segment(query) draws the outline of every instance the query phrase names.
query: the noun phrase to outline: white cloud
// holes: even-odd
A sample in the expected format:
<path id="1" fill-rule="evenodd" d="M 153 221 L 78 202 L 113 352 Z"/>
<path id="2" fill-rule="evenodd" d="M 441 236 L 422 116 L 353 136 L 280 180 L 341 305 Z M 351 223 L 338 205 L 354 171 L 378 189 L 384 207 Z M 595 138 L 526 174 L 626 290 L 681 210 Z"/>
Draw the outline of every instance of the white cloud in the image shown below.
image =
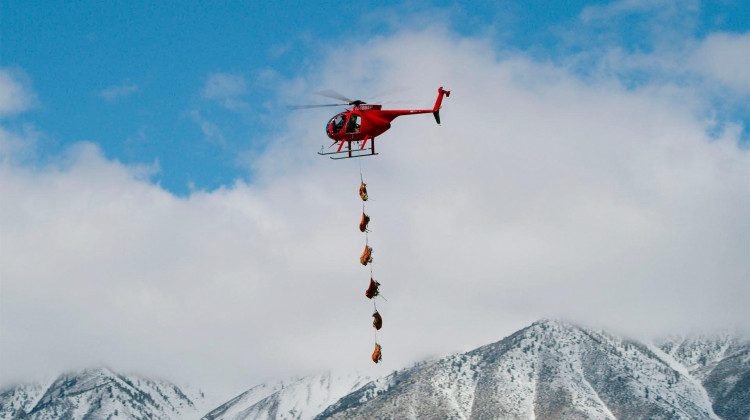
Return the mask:
<path id="1" fill-rule="evenodd" d="M 137 85 L 130 83 L 122 83 L 124 84 L 109 87 L 99 92 L 99 96 L 109 102 L 113 102 L 123 98 L 126 98 L 139 91 L 139 87 Z"/>
<path id="2" fill-rule="evenodd" d="M 221 99 L 233 98 L 245 94 L 247 90 L 247 85 L 243 76 L 235 74 L 223 73 L 216 73 L 209 76 L 202 90 L 202 94 L 204 98 L 216 100 Z"/>
<path id="3" fill-rule="evenodd" d="M 26 161 L 36 155 L 36 145 L 41 134 L 36 130 L 34 126 L 28 124 L 23 126 L 20 131 L 16 131 L 0 126 L 0 162 L 7 163 L 13 162 L 17 163 Z"/>
<path id="4" fill-rule="evenodd" d="M 229 110 L 240 114 L 247 115 L 251 109 L 250 105 L 241 98 L 247 93 L 247 84 L 244 76 L 236 74 L 224 73 L 216 73 L 209 76 L 201 92 L 203 98 L 211 100 Z"/>
<path id="5" fill-rule="evenodd" d="M 590 5 L 585 7 L 581 13 L 580 17 L 585 22 L 589 22 L 593 20 L 608 20 L 620 15 L 649 13 L 658 10 L 674 12 L 687 9 L 696 9 L 699 3 L 694 0 L 618 0 L 602 5 Z"/>
<path id="6" fill-rule="evenodd" d="M 750 92 L 750 32 L 743 34 L 717 33 L 713 34 L 700 43 L 690 58 L 690 63 L 695 70 L 702 74 L 720 82 L 731 88 L 735 89 L 746 94 Z"/>
<path id="7" fill-rule="evenodd" d="M 335 366 L 353 367 L 379 374 L 430 354 L 438 355 L 489 343 L 540 317 L 563 317 L 632 332 L 661 332 L 683 327 L 749 326 L 749 261 L 750 157 L 737 146 L 738 134 L 730 130 L 712 141 L 705 133 L 708 123 L 696 117 L 699 99 L 659 88 L 626 91 L 605 77 L 586 84 L 563 69 L 515 55 L 498 60 L 490 46 L 481 40 L 459 39 L 440 31 L 404 32 L 346 48 L 347 55 L 331 55 L 313 81 L 351 95 L 408 84 L 431 106 L 440 85 L 453 92 L 444 101 L 440 128 L 429 115 L 400 117 L 378 141 L 379 157 L 339 162 L 316 157 L 314 142 L 324 143 L 325 109 L 293 114 L 287 131 L 254 160 L 255 181 L 178 199 L 118 162 L 107 161 L 93 145 L 81 145 L 54 165 L 35 169 L 4 162 L 0 168 L 0 277 L 3 281 L 0 309 L 0 369 L 10 378 L 33 371 L 104 362 L 114 367 L 161 373 L 171 378 L 192 378 L 207 386 L 249 387 L 263 379 Z M 384 365 L 372 367 L 371 303 L 364 296 L 370 271 L 357 263 L 365 239 L 356 228 L 362 208 L 357 196 L 360 163 L 374 201 L 368 203 L 375 274 L 388 301 L 377 304 L 385 320 L 379 338 L 384 348 Z"/>
<path id="8" fill-rule="evenodd" d="M 0 68 L 0 117 L 5 117 L 9 119 L 37 105 L 37 95 L 31 88 L 31 82 L 28 76 L 21 70 L 17 68 L 10 69 L 6 68 Z M 35 156 L 35 147 L 41 134 L 32 124 L 24 123 L 17 126 L 5 122 L 0 127 L 0 163 L 6 164 L 24 162 Z"/>
<path id="9" fill-rule="evenodd" d="M 0 68 L 0 117 L 11 116 L 27 110 L 32 107 L 37 103 L 37 96 L 31 88 L 29 78 L 21 71 L 17 69 Z"/>
<path id="10" fill-rule="evenodd" d="M 203 117 L 198 110 L 194 110 L 189 113 L 192 120 L 200 126 L 201 130 L 204 135 L 205 139 L 213 143 L 221 145 L 225 145 L 226 143 L 225 138 L 220 128 L 215 124 Z"/>

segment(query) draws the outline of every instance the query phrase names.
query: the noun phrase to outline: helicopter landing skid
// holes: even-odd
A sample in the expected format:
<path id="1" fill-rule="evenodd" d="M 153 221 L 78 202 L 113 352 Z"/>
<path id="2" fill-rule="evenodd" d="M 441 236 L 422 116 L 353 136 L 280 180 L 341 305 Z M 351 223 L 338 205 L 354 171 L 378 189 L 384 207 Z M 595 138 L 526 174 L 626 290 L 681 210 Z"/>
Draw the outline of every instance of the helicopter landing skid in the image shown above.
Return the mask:
<path id="1" fill-rule="evenodd" d="M 367 151 L 372 151 L 371 147 L 366 149 L 354 150 L 350 151 L 348 150 L 344 150 L 337 152 L 330 152 L 328 153 L 322 151 L 317 153 L 322 156 L 331 155 L 345 155 L 343 156 L 328 156 L 332 159 L 336 160 L 353 158 L 364 157 L 379 155 L 379 153 L 361 153 Z"/>
<path id="2" fill-rule="evenodd" d="M 350 156 L 335 157 L 331 156 L 330 159 L 337 160 L 353 158 L 366 157 L 378 155 L 380 153 L 365 153 L 363 154 L 354 154 Z"/>
<path id="3" fill-rule="evenodd" d="M 347 150 L 343 150 L 332 152 L 323 152 L 323 146 L 321 146 L 321 150 L 317 153 L 322 156 L 331 155 L 330 158 L 336 160 L 353 158 L 373 156 L 380 154 L 375 152 L 373 147 L 362 149 L 351 149 L 351 143 L 349 142 Z M 338 156 L 343 155 L 345 156 Z"/>

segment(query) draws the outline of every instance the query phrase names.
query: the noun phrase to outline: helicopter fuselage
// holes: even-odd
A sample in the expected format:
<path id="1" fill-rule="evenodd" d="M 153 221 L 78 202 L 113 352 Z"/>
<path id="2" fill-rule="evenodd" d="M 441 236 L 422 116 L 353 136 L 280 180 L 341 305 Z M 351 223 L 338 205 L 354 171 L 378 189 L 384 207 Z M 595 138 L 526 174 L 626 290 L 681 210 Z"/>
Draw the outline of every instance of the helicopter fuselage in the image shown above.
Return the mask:
<path id="1" fill-rule="evenodd" d="M 331 118 L 326 126 L 326 132 L 329 138 L 337 142 L 344 142 L 361 141 L 365 142 L 369 139 L 373 139 L 391 128 L 391 122 L 399 116 L 416 114 L 433 113 L 439 125 L 439 111 L 443 96 L 450 96 L 450 91 L 444 90 L 441 86 L 438 90 L 438 96 L 433 109 L 409 110 L 383 110 L 382 105 L 366 104 L 356 104 L 350 109 Z"/>

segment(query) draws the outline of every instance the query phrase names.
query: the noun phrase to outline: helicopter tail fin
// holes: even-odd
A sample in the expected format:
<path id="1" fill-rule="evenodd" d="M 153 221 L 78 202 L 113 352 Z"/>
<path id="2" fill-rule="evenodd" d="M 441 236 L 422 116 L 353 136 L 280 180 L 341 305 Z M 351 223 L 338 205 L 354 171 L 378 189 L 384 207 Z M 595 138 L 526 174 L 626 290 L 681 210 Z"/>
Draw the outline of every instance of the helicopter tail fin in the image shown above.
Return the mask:
<path id="1" fill-rule="evenodd" d="M 450 95 L 450 91 L 444 90 L 442 86 L 438 90 L 438 96 L 435 105 L 433 109 L 433 114 L 438 125 L 440 124 L 440 119 L 439 112 L 441 105 L 443 97 L 444 96 L 449 97 Z"/>

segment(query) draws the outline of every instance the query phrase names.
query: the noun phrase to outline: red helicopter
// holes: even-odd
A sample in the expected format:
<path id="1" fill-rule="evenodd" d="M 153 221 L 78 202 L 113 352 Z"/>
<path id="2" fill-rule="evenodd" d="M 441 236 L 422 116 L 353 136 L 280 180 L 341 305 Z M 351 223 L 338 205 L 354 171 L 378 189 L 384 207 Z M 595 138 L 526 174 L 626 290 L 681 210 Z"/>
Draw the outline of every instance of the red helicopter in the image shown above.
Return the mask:
<path id="1" fill-rule="evenodd" d="M 333 91 L 326 91 L 316 92 L 316 94 L 346 101 L 342 104 L 310 105 L 293 107 L 298 108 L 309 108 L 335 106 L 352 106 L 352 108 L 331 118 L 326 126 L 326 133 L 334 142 L 331 147 L 338 143 L 338 149 L 334 152 L 324 152 L 322 148 L 318 155 L 333 155 L 330 159 L 343 159 L 378 155 L 375 151 L 375 138 L 386 131 L 391 127 L 391 121 L 400 116 L 427 113 L 432 113 L 437 123 L 440 124 L 439 110 L 440 110 L 443 96 L 449 97 L 451 93 L 440 86 L 435 104 L 432 109 L 412 110 L 383 110 L 382 105 L 368 104 L 360 100 L 351 100 Z M 359 149 L 352 149 L 352 142 L 358 142 Z M 347 144 L 347 149 L 342 151 L 343 145 Z M 368 141 L 370 141 L 370 147 L 366 148 Z"/>

